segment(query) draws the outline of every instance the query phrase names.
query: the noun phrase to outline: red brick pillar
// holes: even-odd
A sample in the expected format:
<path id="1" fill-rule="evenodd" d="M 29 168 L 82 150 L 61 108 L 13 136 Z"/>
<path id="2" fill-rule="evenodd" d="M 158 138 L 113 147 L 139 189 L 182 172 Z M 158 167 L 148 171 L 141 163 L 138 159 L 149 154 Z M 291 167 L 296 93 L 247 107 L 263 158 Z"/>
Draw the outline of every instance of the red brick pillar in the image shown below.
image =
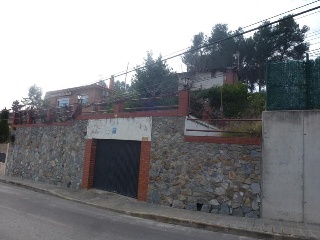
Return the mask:
<path id="1" fill-rule="evenodd" d="M 117 114 L 124 111 L 124 103 L 122 102 L 118 103 L 115 103 L 114 108 L 114 113 Z"/>
<path id="2" fill-rule="evenodd" d="M 86 140 L 85 151 L 85 156 L 83 170 L 82 184 L 82 188 L 86 189 L 93 188 L 94 168 L 96 153 L 96 144 L 97 140 L 95 139 L 88 139 Z"/>
<path id="3" fill-rule="evenodd" d="M 109 89 L 112 90 L 114 90 L 114 76 L 112 75 L 110 79 L 109 85 Z"/>
<path id="4" fill-rule="evenodd" d="M 19 113 L 18 112 L 14 112 L 13 123 L 13 125 L 15 125 L 19 124 Z"/>
<path id="5" fill-rule="evenodd" d="M 179 116 L 188 116 L 189 114 L 189 90 L 181 90 L 179 93 L 179 105 L 178 112 Z"/>
<path id="6" fill-rule="evenodd" d="M 47 122 L 51 122 L 53 119 L 53 109 L 51 108 L 50 107 L 47 111 L 47 120 L 46 118 Z"/>
<path id="7" fill-rule="evenodd" d="M 149 141 L 142 141 L 141 144 L 140 163 L 139 173 L 138 188 L 138 200 L 141 201 L 147 201 L 148 190 L 149 174 L 150 160 L 151 146 L 151 142 Z"/>
<path id="8" fill-rule="evenodd" d="M 27 113 L 27 124 L 32 124 L 33 122 L 33 118 L 32 120 L 33 115 L 33 111 L 30 111 L 30 109 Z"/>
<path id="9" fill-rule="evenodd" d="M 73 113 L 75 118 L 81 115 L 82 113 L 82 104 L 78 103 L 73 107 Z"/>

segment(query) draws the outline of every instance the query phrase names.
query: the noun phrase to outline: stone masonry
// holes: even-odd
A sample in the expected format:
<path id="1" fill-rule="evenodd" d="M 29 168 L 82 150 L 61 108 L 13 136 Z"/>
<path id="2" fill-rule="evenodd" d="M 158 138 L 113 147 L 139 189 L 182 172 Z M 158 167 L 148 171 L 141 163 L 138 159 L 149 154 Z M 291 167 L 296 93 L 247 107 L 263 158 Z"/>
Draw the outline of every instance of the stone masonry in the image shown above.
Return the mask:
<path id="1" fill-rule="evenodd" d="M 87 121 L 75 121 L 71 126 L 34 126 L 17 128 L 15 142 L 10 146 L 9 158 L 7 161 L 6 175 L 25 178 L 52 184 L 61 185 L 74 188 L 80 187 L 82 180 L 85 140 L 87 125 Z"/>
<path id="2" fill-rule="evenodd" d="M 148 197 L 148 202 L 191 210 L 256 218 L 260 217 L 260 184 L 261 162 L 261 145 L 245 145 L 185 142 L 183 134 L 184 126 L 184 117 L 159 118 L 155 117 L 153 119 L 151 154 Z"/>

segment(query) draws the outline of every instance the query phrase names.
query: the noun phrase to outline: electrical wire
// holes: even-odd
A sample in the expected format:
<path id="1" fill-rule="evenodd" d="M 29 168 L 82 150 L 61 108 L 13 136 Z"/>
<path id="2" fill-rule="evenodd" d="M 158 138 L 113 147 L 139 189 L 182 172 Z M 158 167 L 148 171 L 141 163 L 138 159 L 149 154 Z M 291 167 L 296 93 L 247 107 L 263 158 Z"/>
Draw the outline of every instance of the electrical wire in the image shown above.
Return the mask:
<path id="1" fill-rule="evenodd" d="M 307 40 L 309 41 L 313 41 L 319 39 L 319 37 L 314 38 Z"/>
<path id="2" fill-rule="evenodd" d="M 245 29 L 252 26 L 257 25 L 257 24 L 266 22 L 266 21 L 280 16 L 291 12 L 295 10 L 300 9 L 307 6 L 315 3 L 320 1 L 320 0 L 318 0 L 301 6 L 287 11 L 273 16 L 260 21 L 254 23 L 241 28 L 241 29 Z M 189 49 L 189 47 L 177 51 L 170 54 L 165 55 L 164 58 L 168 57 L 172 55 L 176 55 L 178 53 L 183 52 Z M 116 75 L 124 73 L 126 71 L 121 71 L 121 72 L 114 74 Z"/>
<path id="3" fill-rule="evenodd" d="M 320 12 L 320 11 L 316 11 L 318 12 L 311 13 L 307 15 L 303 16 L 300 17 L 296 19 L 296 20 L 304 18 L 315 14 Z"/>
<path id="4" fill-rule="evenodd" d="M 317 43 L 313 43 L 309 44 L 310 46 L 313 45 L 320 44 L 320 42 L 315 42 Z"/>
<path id="5" fill-rule="evenodd" d="M 167 58 L 160 60 L 163 62 L 182 55 L 185 54 L 197 51 L 198 50 L 208 47 L 209 47 L 218 43 L 234 38 L 260 29 L 286 20 L 315 10 L 320 8 L 320 6 L 318 6 L 313 8 L 297 13 L 292 15 L 275 21 L 262 25 L 258 27 L 253 28 L 249 30 L 239 33 L 233 35 L 220 40 L 218 40 L 212 43 L 202 45 L 202 46 L 194 48 Z M 132 70 L 128 71 L 128 73 L 156 64 L 157 63 L 153 63 L 140 67 L 136 68 Z M 116 77 L 123 75 L 124 74 L 118 74 L 113 76 Z"/>
<path id="6" fill-rule="evenodd" d="M 211 43 L 201 45 L 201 46 L 192 49 L 188 48 L 188 50 L 183 52 L 179 51 L 176 52 L 180 52 L 182 53 L 174 54 L 173 56 L 161 59 L 161 62 L 164 62 L 180 56 L 184 54 L 191 53 L 201 49 L 209 47 L 227 40 L 235 38 L 246 34 L 272 25 L 286 20 L 292 18 L 302 15 L 320 8 L 320 6 L 317 6 L 291 15 L 275 21 L 269 22 L 260 26 L 244 31 L 240 32 L 237 32 L 237 33 L 222 39 L 217 40 Z M 139 66 L 127 71 L 123 71 L 118 74 L 115 74 L 111 77 L 117 77 L 133 72 L 137 70 L 143 69 L 150 66 L 154 65 L 158 63 L 158 61 L 155 61 L 155 62 L 151 64 L 147 64 L 143 66 Z M 319 1 L 319 0 L 299 7 L 300 8 L 301 8 Z M 251 24 L 243 28 L 245 28 L 254 25 L 261 22 L 261 21 L 258 22 L 254 24 Z M 104 81 L 110 80 L 112 78 L 107 78 L 105 79 L 101 79 Z M 92 83 L 91 84 L 99 83 L 98 82 L 102 80 L 100 80 Z M 280 15 L 276 15 L 276 16 L 267 19 L 265 20 L 271 19 Z M 286 11 L 282 15 L 288 12 L 290 11 Z M 291 11 L 295 10 L 294 8 L 293 10 L 289 10 Z"/>
<path id="7" fill-rule="evenodd" d="M 306 34 L 308 38 L 309 37 L 310 37 L 314 35 L 318 35 L 320 31 L 320 28 L 319 30 L 313 31 Z M 309 35 L 310 34 L 312 35 Z"/>
<path id="8" fill-rule="evenodd" d="M 318 1 L 314 1 L 312 2 L 301 6 L 290 10 L 282 13 L 280 14 L 274 15 L 276 16 L 270 17 L 268 18 L 257 22 L 249 25 L 243 28 L 244 29 L 248 27 L 250 27 L 259 23 L 262 23 L 267 21 L 268 20 L 272 19 L 276 17 L 278 17 L 285 14 L 293 11 L 307 6 L 315 3 L 320 1 L 320 0 L 316 0 Z"/>
<path id="9" fill-rule="evenodd" d="M 310 52 L 319 51 L 320 49 L 320 48 L 315 48 L 317 49 L 309 50 L 308 53 Z"/>
<path id="10" fill-rule="evenodd" d="M 320 34 L 320 33 L 318 34 L 316 34 L 309 37 L 306 37 L 305 40 L 309 40 L 307 41 L 319 38 Z"/>

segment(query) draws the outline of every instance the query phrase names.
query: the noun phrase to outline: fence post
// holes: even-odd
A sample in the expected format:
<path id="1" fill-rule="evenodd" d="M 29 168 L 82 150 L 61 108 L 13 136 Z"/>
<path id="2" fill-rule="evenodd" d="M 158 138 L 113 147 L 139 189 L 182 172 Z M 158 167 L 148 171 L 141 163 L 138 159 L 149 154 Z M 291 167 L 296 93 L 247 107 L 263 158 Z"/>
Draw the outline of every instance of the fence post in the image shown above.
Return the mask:
<path id="1" fill-rule="evenodd" d="M 314 108 L 312 99 L 311 98 L 311 90 L 312 92 L 311 85 L 311 63 L 309 59 L 309 55 L 307 52 L 306 55 L 305 69 L 306 77 L 306 109 L 312 109 Z"/>
<path id="2" fill-rule="evenodd" d="M 188 116 L 189 114 L 189 93 L 190 95 L 189 90 L 185 89 L 179 92 L 179 102 L 178 115 L 181 116 Z"/>

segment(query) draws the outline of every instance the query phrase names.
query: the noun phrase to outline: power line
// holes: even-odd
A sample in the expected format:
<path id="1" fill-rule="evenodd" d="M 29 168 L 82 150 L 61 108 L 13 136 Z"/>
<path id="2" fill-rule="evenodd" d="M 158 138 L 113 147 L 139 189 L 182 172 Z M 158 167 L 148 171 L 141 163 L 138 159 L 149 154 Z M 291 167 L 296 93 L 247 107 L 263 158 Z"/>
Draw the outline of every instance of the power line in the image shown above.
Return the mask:
<path id="1" fill-rule="evenodd" d="M 243 29 L 256 25 L 256 24 L 266 22 L 266 21 L 274 18 L 285 14 L 293 11 L 307 6 L 315 3 L 320 1 L 320 0 L 318 0 L 301 6 L 287 11 L 276 15 L 265 19 L 254 23 L 246 26 L 241 29 Z M 189 49 L 189 47 L 188 47 L 170 54 L 163 56 L 166 57 L 167 57 L 180 52 L 183 51 L 185 51 Z"/>
<path id="2" fill-rule="evenodd" d="M 314 37 L 316 38 L 308 39 L 308 41 L 313 41 L 319 39 L 319 37 Z"/>
<path id="3" fill-rule="evenodd" d="M 309 50 L 308 53 L 310 52 L 319 51 L 320 49 L 320 48 L 315 48 L 317 49 Z"/>
<path id="4" fill-rule="evenodd" d="M 313 32 L 306 33 L 307 37 L 310 37 L 314 35 L 318 35 L 320 31 L 320 28 L 319 30 L 311 31 Z"/>
<path id="5" fill-rule="evenodd" d="M 315 53 L 310 53 L 309 56 L 312 57 L 320 57 L 320 51 Z"/>
<path id="6" fill-rule="evenodd" d="M 246 34 L 277 23 L 288 20 L 288 19 L 296 17 L 312 11 L 316 10 L 320 8 L 320 6 L 319 6 L 299 12 L 275 21 L 270 22 L 246 31 L 238 32 L 237 33 L 222 39 L 217 40 L 211 43 L 205 44 L 201 46 L 194 48 L 188 50 L 160 60 L 160 62 L 164 62 L 180 56 L 184 54 L 191 53 L 201 49 L 206 48 L 230 39 L 241 36 Z M 120 72 L 117 74 L 113 75 L 114 78 L 117 77 L 133 72 L 137 70 L 143 69 L 147 67 L 152 66 L 158 63 L 158 60 L 153 63 L 142 66 L 139 66 L 128 71 L 124 71 Z M 312 4 L 316 2 L 320 1 L 320 0 L 318 0 L 300 7 L 299 8 Z M 109 80 L 112 78 L 107 78 L 103 81 Z M 252 24 L 245 27 L 245 28 L 249 26 L 255 25 L 256 24 Z M 276 16 L 269 18 L 268 19 L 274 18 Z M 92 83 L 97 83 L 98 81 L 94 82 Z M 289 11 L 285 12 L 286 13 Z"/>
<path id="7" fill-rule="evenodd" d="M 309 38 L 304 38 L 306 39 L 310 39 L 307 41 L 312 41 L 312 40 L 320 38 L 319 34 L 320 36 L 320 32 L 318 35 L 315 35 Z"/>
<path id="8" fill-rule="evenodd" d="M 203 48 L 209 47 L 211 46 L 230 39 L 249 33 L 274 24 L 277 23 L 284 21 L 289 19 L 315 10 L 320 8 L 320 6 L 318 6 L 313 8 L 312 8 L 295 14 L 266 24 L 251 29 L 240 33 L 235 34 L 226 38 L 215 41 L 212 43 L 202 45 L 202 46 L 191 49 L 179 54 L 177 54 L 171 57 L 166 58 L 161 60 L 163 62 L 182 55 L 185 54 L 189 53 L 194 52 Z M 127 73 L 137 70 L 142 69 L 146 67 L 153 65 L 157 63 L 154 63 L 139 67 L 133 70 L 131 70 Z M 114 77 L 117 77 L 122 75 L 124 74 L 120 74 L 118 75 L 114 75 Z"/>
<path id="9" fill-rule="evenodd" d="M 266 21 L 274 18 L 285 14 L 293 11 L 307 6 L 315 3 L 319 1 L 320 1 L 320 0 L 316 0 L 318 1 L 314 1 L 312 2 L 301 6 L 290 10 L 282 13 L 280 14 L 274 15 L 276 16 L 270 17 L 268 18 L 257 22 L 249 25 L 243 28 L 243 29 L 249 27 L 250 27 L 259 23 L 266 22 Z"/>
<path id="10" fill-rule="evenodd" d="M 320 31 L 318 32 L 311 32 L 313 33 L 309 35 L 307 32 L 305 39 L 306 37 L 306 39 L 309 38 L 320 35 Z"/>
<path id="11" fill-rule="evenodd" d="M 320 42 L 315 42 L 317 43 L 313 43 L 309 44 L 310 46 L 313 45 L 320 44 Z"/>
<path id="12" fill-rule="evenodd" d="M 320 12 L 320 11 L 316 11 L 318 12 L 311 13 L 307 15 L 299 17 L 298 19 L 297 17 L 297 20 L 303 18 L 313 15 Z"/>

